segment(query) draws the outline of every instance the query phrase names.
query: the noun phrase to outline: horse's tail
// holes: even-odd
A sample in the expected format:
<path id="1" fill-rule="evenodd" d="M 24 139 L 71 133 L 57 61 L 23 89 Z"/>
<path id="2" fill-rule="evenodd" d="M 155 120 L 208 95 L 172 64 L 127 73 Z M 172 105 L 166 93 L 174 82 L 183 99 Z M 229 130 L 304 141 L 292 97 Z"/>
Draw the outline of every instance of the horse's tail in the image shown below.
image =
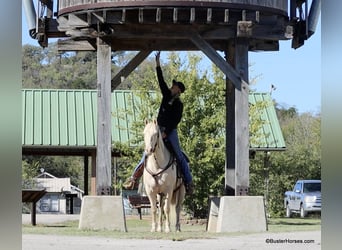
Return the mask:
<path id="1" fill-rule="evenodd" d="M 185 187 L 182 178 L 177 178 L 177 182 L 176 189 L 174 190 L 170 204 L 170 221 L 172 225 L 175 225 L 179 224 L 180 216 L 181 209 L 185 194 Z"/>

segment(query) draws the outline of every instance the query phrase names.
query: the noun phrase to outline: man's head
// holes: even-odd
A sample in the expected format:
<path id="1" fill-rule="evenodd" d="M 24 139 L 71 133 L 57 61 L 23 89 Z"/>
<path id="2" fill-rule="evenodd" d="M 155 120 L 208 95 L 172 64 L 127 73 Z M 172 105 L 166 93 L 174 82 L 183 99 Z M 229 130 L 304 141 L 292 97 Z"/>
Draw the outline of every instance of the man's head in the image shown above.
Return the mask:
<path id="1" fill-rule="evenodd" d="M 174 94 L 177 94 L 184 93 L 185 89 L 185 87 L 183 83 L 175 80 L 173 80 L 172 83 L 171 91 L 174 91 Z"/>

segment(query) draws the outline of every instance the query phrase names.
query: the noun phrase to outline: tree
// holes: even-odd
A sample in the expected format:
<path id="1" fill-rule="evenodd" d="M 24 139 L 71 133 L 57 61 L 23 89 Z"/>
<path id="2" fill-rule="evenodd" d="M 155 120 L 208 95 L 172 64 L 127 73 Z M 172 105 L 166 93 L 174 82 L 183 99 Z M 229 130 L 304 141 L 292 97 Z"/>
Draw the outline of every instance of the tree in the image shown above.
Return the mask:
<path id="1" fill-rule="evenodd" d="M 83 172 L 83 167 L 81 157 L 68 157 L 46 156 L 23 156 L 22 173 L 22 178 L 24 183 L 29 182 L 30 183 L 32 179 L 36 177 L 41 173 L 41 169 L 59 178 L 70 177 L 71 184 L 77 186 L 83 186 L 83 180 L 82 176 Z"/>
<path id="2" fill-rule="evenodd" d="M 22 49 L 23 88 L 44 88 L 75 89 L 97 89 L 97 63 L 96 65 L 97 56 L 96 52 L 91 51 L 85 52 L 68 52 L 60 53 L 58 52 L 56 43 L 52 43 L 46 48 L 29 45 L 24 45 Z M 112 60 L 112 70 L 113 72 L 117 71 L 120 60 Z M 119 57 L 123 57 L 125 53 L 118 53 Z"/>
<path id="3" fill-rule="evenodd" d="M 314 116 L 310 113 L 298 114 L 295 108 L 284 109 L 278 107 L 277 112 L 287 149 L 283 152 L 273 152 L 267 155 L 267 164 L 265 164 L 265 154 L 259 154 L 256 159 L 251 161 L 251 166 L 250 170 L 251 178 L 251 193 L 254 195 L 264 195 L 268 188 L 267 203 L 268 213 L 272 216 L 283 216 L 285 212 L 283 202 L 285 191 L 292 189 L 295 182 L 299 179 L 321 179 L 321 160 L 320 137 L 320 116 Z M 264 182 L 268 179 L 268 183 Z"/>
<path id="4" fill-rule="evenodd" d="M 225 162 L 225 84 L 226 80 L 225 76 L 216 66 L 212 65 L 211 76 L 208 71 L 199 72 L 198 69 L 202 59 L 197 53 L 188 53 L 186 58 L 182 58 L 176 53 L 168 53 L 168 63 L 162 66 L 164 75 L 166 82 L 171 83 L 172 79 L 176 79 L 185 83 L 187 89 L 181 97 L 185 105 L 182 120 L 178 127 L 180 140 L 182 147 L 189 157 L 193 180 L 196 188 L 195 193 L 190 199 L 186 197 L 185 204 L 189 211 L 196 217 L 206 217 L 208 213 L 208 196 L 221 196 L 224 190 Z M 139 95 L 142 101 L 140 113 L 140 124 L 136 124 L 142 131 L 143 127 L 143 122 L 146 118 L 150 119 L 156 117 L 161 97 L 155 73 L 155 66 L 154 61 L 149 60 L 140 66 L 128 79 L 132 85 L 132 89 L 138 90 L 137 95 Z M 258 131 L 263 123 L 259 118 L 252 128 L 253 134 L 253 138 L 257 141 L 259 135 Z M 253 117 L 266 104 L 255 103 Z M 157 90 L 157 97 L 152 99 L 150 90 Z"/>

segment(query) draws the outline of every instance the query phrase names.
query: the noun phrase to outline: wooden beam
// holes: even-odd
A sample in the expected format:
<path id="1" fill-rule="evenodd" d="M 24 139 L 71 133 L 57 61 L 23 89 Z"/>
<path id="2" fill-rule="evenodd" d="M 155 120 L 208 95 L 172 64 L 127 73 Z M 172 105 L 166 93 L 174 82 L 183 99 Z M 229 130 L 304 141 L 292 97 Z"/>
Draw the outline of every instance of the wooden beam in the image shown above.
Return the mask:
<path id="1" fill-rule="evenodd" d="M 234 196 L 235 194 L 235 161 L 236 157 L 235 150 L 236 152 L 235 143 L 235 136 L 236 132 L 235 125 L 235 93 L 236 89 L 235 89 L 233 84 L 226 75 L 226 88 L 225 92 L 226 114 L 226 142 L 225 165 L 225 195 Z M 235 67 L 235 56 L 234 39 L 228 40 L 228 49 L 225 53 L 226 61 L 233 67 Z"/>
<path id="2" fill-rule="evenodd" d="M 125 78 L 147 57 L 152 52 L 150 51 L 140 51 L 129 63 L 114 76 L 111 82 L 111 91 L 112 91 L 121 83 L 123 78 Z"/>
<path id="3" fill-rule="evenodd" d="M 235 156 L 236 154 L 235 163 L 236 167 L 235 168 L 236 173 L 235 176 L 235 195 L 238 196 L 244 195 L 248 195 L 249 189 L 249 103 L 248 98 L 249 94 L 248 77 L 248 39 L 244 38 L 237 38 L 235 44 L 235 68 L 239 70 L 242 78 L 238 91 L 235 92 L 235 132 L 236 130 L 235 141 L 236 144 L 235 149 Z"/>
<path id="4" fill-rule="evenodd" d="M 207 42 L 197 33 L 193 33 L 191 37 L 191 41 L 204 53 L 208 56 L 208 58 L 216 64 L 228 77 L 232 82 L 237 89 L 241 84 L 241 80 L 240 76 L 233 67 L 228 64 L 216 51 L 211 45 Z"/>
<path id="5" fill-rule="evenodd" d="M 98 95 L 98 100 L 97 135 L 96 180 L 96 189 L 97 195 L 111 195 L 111 144 L 111 95 L 111 47 L 100 38 L 97 38 L 97 73 Z"/>
<path id="6" fill-rule="evenodd" d="M 60 39 L 57 41 L 57 45 L 58 51 L 62 52 L 63 51 L 95 51 L 96 49 L 96 44 L 94 44 L 90 41 L 87 40 L 77 41 L 70 39 Z"/>
<path id="7" fill-rule="evenodd" d="M 225 195 L 235 195 L 237 196 L 248 195 L 249 183 L 249 112 L 249 106 L 248 97 L 249 93 L 248 80 L 248 39 L 241 39 L 230 40 L 228 44 L 228 51 L 226 52 L 227 62 L 235 68 L 238 69 L 242 77 L 240 83 L 235 85 L 227 78 L 226 87 L 226 157 L 225 188 Z"/>

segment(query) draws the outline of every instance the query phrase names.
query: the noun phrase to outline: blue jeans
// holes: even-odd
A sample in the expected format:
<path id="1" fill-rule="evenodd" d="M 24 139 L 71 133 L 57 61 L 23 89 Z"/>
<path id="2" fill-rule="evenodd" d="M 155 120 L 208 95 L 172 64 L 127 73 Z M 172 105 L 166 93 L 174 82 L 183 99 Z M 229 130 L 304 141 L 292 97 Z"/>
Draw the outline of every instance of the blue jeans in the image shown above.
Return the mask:
<path id="1" fill-rule="evenodd" d="M 170 142 L 174 151 L 179 164 L 180 164 L 181 169 L 184 176 L 184 180 L 185 184 L 189 184 L 192 180 L 192 176 L 191 175 L 190 170 L 187 159 L 181 149 L 180 146 L 177 130 L 173 129 L 169 134 L 166 139 Z M 145 152 L 144 152 L 140 161 L 137 165 L 134 170 L 134 174 L 136 172 L 138 168 L 142 165 L 144 161 L 146 156 Z"/>
<path id="2" fill-rule="evenodd" d="M 168 135 L 166 139 L 170 142 L 174 151 L 176 155 L 176 157 L 179 163 L 184 176 L 184 180 L 185 184 L 190 184 L 188 183 L 192 182 L 192 177 L 191 175 L 189 166 L 187 161 L 181 149 L 179 141 L 178 134 L 176 129 L 173 129 Z"/>

